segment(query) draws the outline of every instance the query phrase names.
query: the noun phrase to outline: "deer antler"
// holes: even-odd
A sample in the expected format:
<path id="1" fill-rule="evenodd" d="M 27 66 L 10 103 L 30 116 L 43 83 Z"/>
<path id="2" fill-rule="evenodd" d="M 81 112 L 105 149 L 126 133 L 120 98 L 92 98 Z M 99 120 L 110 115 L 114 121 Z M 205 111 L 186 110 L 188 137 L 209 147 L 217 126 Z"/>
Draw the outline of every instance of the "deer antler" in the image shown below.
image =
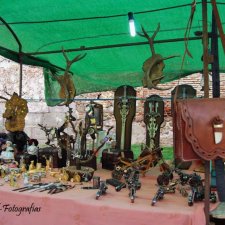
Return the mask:
<path id="1" fill-rule="evenodd" d="M 63 55 L 66 60 L 67 65 L 64 73 L 65 74 L 69 73 L 69 70 L 71 66 L 73 63 L 78 61 L 82 59 L 87 55 L 86 53 L 82 55 L 81 54 L 77 56 L 72 60 L 69 60 L 69 59 L 63 47 L 62 46 L 62 51 Z"/>
<path id="2" fill-rule="evenodd" d="M 141 26 L 142 28 L 143 34 L 139 33 L 137 34 L 140 36 L 147 38 L 148 42 L 149 42 L 151 53 L 152 51 L 152 55 L 155 55 L 154 43 L 154 39 L 158 32 L 159 32 L 160 28 L 160 23 L 158 23 L 158 27 L 157 28 L 151 38 L 145 30 L 143 26 Z"/>
<path id="3" fill-rule="evenodd" d="M 150 37 L 142 25 L 142 29 L 143 33 L 144 34 L 138 33 L 139 36 L 144 37 L 148 40 L 150 47 L 150 51 L 151 49 L 152 56 L 145 61 L 142 68 L 144 72 L 143 82 L 143 86 L 146 87 L 150 88 L 149 89 L 153 88 L 157 90 L 167 90 L 171 88 L 161 88 L 157 87 L 157 84 L 160 83 L 161 79 L 163 79 L 163 70 L 165 66 L 163 60 L 170 58 L 175 57 L 175 56 L 164 58 L 160 55 L 158 54 L 156 54 L 154 47 L 154 40 L 156 36 L 160 29 L 160 24 L 158 23 L 157 29 L 156 29 L 151 37 Z"/>
<path id="4" fill-rule="evenodd" d="M 62 52 L 64 57 L 66 61 L 66 68 L 63 75 L 59 75 L 59 76 L 53 73 L 50 73 L 52 77 L 56 79 L 60 85 L 61 88 L 59 93 L 59 97 L 66 100 L 62 103 L 58 105 L 62 106 L 64 105 L 68 106 L 73 100 L 76 94 L 76 92 L 74 84 L 71 78 L 70 68 L 74 62 L 76 62 L 82 59 L 86 56 L 86 53 L 82 55 L 78 55 L 71 60 L 70 61 L 64 49 L 62 47 Z"/>

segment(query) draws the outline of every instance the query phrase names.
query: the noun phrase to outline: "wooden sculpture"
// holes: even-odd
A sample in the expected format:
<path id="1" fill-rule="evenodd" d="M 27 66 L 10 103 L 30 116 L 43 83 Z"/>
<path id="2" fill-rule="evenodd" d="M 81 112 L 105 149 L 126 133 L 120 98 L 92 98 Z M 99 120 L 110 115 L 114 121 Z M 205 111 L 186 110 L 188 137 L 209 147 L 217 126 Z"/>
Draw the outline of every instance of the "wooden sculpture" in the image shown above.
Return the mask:
<path id="1" fill-rule="evenodd" d="M 5 97 L 0 97 L 1 98 L 6 100 L 5 108 L 5 112 L 3 114 L 3 118 L 7 119 L 6 120 L 5 125 L 6 130 L 12 132 L 19 131 L 23 131 L 25 126 L 25 118 L 28 112 L 27 101 L 19 96 L 18 95 L 18 94 L 14 92 L 10 99 L 4 98 Z"/>

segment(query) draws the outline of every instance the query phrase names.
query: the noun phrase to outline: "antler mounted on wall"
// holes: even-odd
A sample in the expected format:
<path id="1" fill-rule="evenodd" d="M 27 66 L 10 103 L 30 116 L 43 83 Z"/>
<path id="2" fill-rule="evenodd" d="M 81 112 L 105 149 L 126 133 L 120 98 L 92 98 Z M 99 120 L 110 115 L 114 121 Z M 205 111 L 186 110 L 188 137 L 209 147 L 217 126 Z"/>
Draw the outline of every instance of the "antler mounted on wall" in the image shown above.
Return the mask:
<path id="1" fill-rule="evenodd" d="M 175 57 L 177 56 L 171 56 L 164 58 L 160 55 L 155 53 L 154 44 L 154 39 L 160 29 L 160 24 L 158 24 L 158 26 L 151 38 L 145 30 L 143 26 L 142 25 L 142 30 L 143 34 L 139 33 L 138 34 L 139 36 L 147 38 L 147 39 L 149 43 L 152 56 L 146 60 L 143 64 L 142 68 L 144 72 L 144 76 L 142 81 L 144 87 L 148 87 L 149 89 L 153 88 L 159 90 L 167 90 L 171 88 L 165 88 L 165 89 L 157 87 L 157 86 L 164 77 L 163 74 L 163 70 L 165 66 L 164 61 L 164 60 Z"/>
<path id="2" fill-rule="evenodd" d="M 64 105 L 69 106 L 69 105 L 73 100 L 76 94 L 76 91 L 74 83 L 72 79 L 72 75 L 70 72 L 70 68 L 72 65 L 74 63 L 82 59 L 86 56 L 86 52 L 85 54 L 76 56 L 74 59 L 70 60 L 69 59 L 66 53 L 62 47 L 62 51 L 63 55 L 66 60 L 66 67 L 65 71 L 63 75 L 57 75 L 54 73 L 50 73 L 52 77 L 56 79 L 60 85 L 60 90 L 58 94 L 61 99 L 64 99 L 64 102 L 58 105 L 60 105 L 60 106 Z"/>

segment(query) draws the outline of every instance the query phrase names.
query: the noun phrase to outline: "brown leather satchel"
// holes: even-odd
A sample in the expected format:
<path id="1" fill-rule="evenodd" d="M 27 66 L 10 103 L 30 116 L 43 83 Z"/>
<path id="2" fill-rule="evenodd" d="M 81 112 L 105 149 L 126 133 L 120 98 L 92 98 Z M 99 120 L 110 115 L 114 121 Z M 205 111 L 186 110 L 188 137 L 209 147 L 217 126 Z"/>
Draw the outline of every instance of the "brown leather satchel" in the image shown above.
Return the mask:
<path id="1" fill-rule="evenodd" d="M 181 159 L 185 161 L 195 160 L 199 159 L 210 160 L 214 159 L 219 156 L 220 157 L 225 158 L 225 99 L 219 98 L 204 98 L 202 99 L 194 99 L 178 100 L 175 104 L 174 122 L 175 142 L 175 151 L 176 157 Z"/>

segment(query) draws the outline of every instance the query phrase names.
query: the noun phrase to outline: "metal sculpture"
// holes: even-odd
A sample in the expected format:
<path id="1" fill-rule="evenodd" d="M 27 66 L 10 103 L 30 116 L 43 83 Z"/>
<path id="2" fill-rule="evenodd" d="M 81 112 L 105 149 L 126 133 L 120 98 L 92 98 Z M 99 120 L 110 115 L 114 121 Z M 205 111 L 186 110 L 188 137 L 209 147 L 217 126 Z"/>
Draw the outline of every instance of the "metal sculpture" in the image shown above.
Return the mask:
<path id="1" fill-rule="evenodd" d="M 158 149 L 151 150 L 147 149 L 143 151 L 142 152 L 138 158 L 137 160 L 133 160 L 131 161 L 127 159 L 121 158 L 120 159 L 118 163 L 116 164 L 114 169 L 112 172 L 112 177 L 119 180 L 121 179 L 124 173 L 124 171 L 126 171 L 131 168 L 134 168 L 140 172 L 143 176 L 147 173 L 149 169 L 153 167 L 161 160 L 163 161 L 163 157 L 162 155 L 161 148 L 156 148 Z M 164 162 L 161 164 L 165 165 L 165 166 L 161 168 L 167 168 L 166 163 Z"/>

